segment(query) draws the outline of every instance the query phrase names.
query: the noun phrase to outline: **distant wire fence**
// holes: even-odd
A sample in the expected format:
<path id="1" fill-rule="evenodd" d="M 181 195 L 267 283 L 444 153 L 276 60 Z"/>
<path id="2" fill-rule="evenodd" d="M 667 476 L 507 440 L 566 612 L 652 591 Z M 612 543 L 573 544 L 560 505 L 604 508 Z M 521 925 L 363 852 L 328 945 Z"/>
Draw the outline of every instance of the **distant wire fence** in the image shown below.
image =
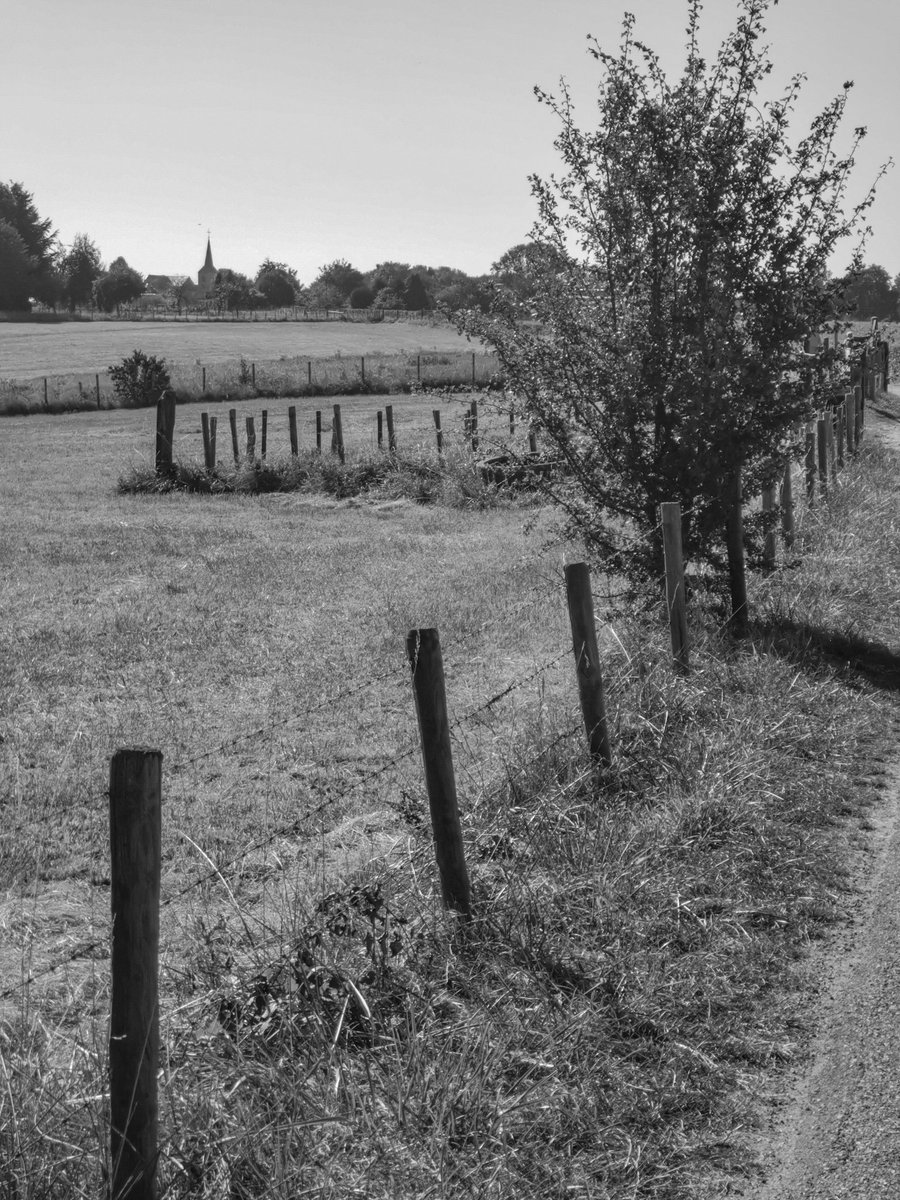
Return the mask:
<path id="1" fill-rule="evenodd" d="M 420 324 L 432 326 L 448 325 L 449 319 L 442 311 L 431 309 L 411 310 L 376 307 L 328 309 L 296 305 L 265 309 L 222 309 L 213 302 L 179 306 L 144 299 L 133 304 L 121 305 L 116 313 L 106 313 L 94 306 L 81 306 L 61 314 L 50 310 L 33 312 L 32 319 L 37 323 L 76 319 L 98 323 L 124 321 L 157 321 L 191 323 L 249 323 L 320 322 L 370 324 Z"/>
<path id="2" fill-rule="evenodd" d="M 417 353 L 338 355 L 330 357 L 285 356 L 275 360 L 257 361 L 242 357 L 237 360 L 172 364 L 169 368 L 173 391 L 181 402 L 244 400 L 259 397 L 292 397 L 400 393 L 431 388 L 491 388 L 500 368 L 496 354 L 475 352 L 425 351 Z M 0 379 L 0 416 L 85 411 L 122 407 L 107 370 L 40 375 L 25 379 Z"/>

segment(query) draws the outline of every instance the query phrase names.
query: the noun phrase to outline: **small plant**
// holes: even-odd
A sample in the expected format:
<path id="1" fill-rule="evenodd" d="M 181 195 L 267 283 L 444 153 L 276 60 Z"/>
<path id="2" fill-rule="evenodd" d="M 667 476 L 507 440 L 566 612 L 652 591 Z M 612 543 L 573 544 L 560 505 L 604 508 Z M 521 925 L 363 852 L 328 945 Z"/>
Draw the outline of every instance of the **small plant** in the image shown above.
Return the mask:
<path id="1" fill-rule="evenodd" d="M 120 364 L 109 367 L 108 371 L 116 395 L 125 406 L 136 407 L 152 406 L 157 402 L 162 392 L 171 386 L 170 375 L 164 360 L 137 349 L 130 355 L 125 357 Z"/>

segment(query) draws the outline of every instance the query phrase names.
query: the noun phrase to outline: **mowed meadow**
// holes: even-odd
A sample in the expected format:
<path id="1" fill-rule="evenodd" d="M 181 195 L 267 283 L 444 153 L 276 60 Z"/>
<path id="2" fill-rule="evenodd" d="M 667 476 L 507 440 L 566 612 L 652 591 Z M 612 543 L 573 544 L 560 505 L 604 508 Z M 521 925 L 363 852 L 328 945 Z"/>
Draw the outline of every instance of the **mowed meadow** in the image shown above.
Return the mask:
<path id="1" fill-rule="evenodd" d="M 869 444 L 823 503 L 799 514 L 797 555 L 753 584 L 754 634 L 745 646 L 728 639 L 714 603 L 692 610 L 692 675 L 674 675 L 661 603 L 631 613 L 595 564 L 594 594 L 615 761 L 598 775 L 585 753 L 562 569 L 582 551 L 561 541 L 542 495 L 482 485 L 462 436 L 465 397 L 394 397 L 399 454 L 437 463 L 431 409 L 441 408 L 453 485 L 426 504 L 390 485 L 344 499 L 310 491 L 262 494 L 121 494 L 118 479 L 153 463 L 155 413 L 124 410 L 4 419 L 0 495 L 0 779 L 0 1191 L 23 1197 L 96 1196 L 108 1176 L 109 760 L 118 746 L 143 745 L 163 751 L 160 1182 L 163 1196 L 676 1197 L 721 1195 L 726 1176 L 756 1172 L 748 1137 L 769 1074 L 802 1055 L 804 1035 L 791 992 L 806 946 L 840 920 L 880 786 L 878 762 L 895 713 L 896 665 L 889 652 L 867 659 L 865 647 L 897 642 L 900 498 L 894 456 Z M 431 626 L 440 631 L 475 919 L 466 931 L 440 905 L 406 649 L 407 632 Z M 301 454 L 312 449 L 316 400 L 236 401 L 239 421 L 268 409 L 268 459 L 288 457 L 287 405 L 297 404 Z M 376 397 L 341 399 L 349 468 L 375 458 Z M 177 407 L 175 458 L 202 462 L 201 404 Z M 480 396 L 482 449 L 503 444 L 509 416 Z M 216 404 L 219 460 L 231 456 L 226 405 Z M 856 659 L 829 638 L 852 629 Z"/>

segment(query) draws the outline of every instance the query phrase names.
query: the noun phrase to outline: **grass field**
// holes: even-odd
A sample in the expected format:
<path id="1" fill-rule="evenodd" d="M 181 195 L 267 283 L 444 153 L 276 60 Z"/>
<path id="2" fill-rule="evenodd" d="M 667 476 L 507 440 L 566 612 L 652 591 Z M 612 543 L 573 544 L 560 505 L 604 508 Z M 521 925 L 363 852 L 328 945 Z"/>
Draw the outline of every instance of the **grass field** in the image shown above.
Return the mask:
<path id="1" fill-rule="evenodd" d="M 805 564 L 753 582 L 754 635 L 745 646 L 727 640 L 711 608 L 692 612 L 694 673 L 675 678 L 660 613 L 640 618 L 616 610 L 614 581 L 594 577 L 616 763 L 597 779 L 583 752 L 562 580 L 566 547 L 543 507 L 499 495 L 453 506 L 295 494 L 262 496 L 118 495 L 118 476 L 152 455 L 153 413 L 121 411 L 6 419 L 0 489 L 0 779 L 0 1193 L 32 1198 L 99 1195 L 105 1163 L 105 1023 L 108 1010 L 108 759 L 118 745 L 148 744 L 164 751 L 161 1174 L 167 1197 L 675 1197 L 723 1195 L 726 1173 L 755 1169 L 742 1143 L 761 1075 L 802 1052 L 790 987 L 805 946 L 838 918 L 846 899 L 847 861 L 877 797 L 877 758 L 896 707 L 900 499 L 894 458 L 871 448 L 844 475 L 829 504 L 803 515 L 799 537 Z M 458 784 L 479 919 L 464 939 L 438 907 L 404 643 L 408 629 L 436 625 L 443 641 Z M 343 421 L 351 455 L 373 454 L 375 401 L 347 401 Z M 400 445 L 430 442 L 431 399 L 396 401 Z M 200 459 L 199 407 L 178 411 L 177 454 Z M 287 453 L 286 403 L 270 404 L 270 454 Z M 301 960 L 329 973 L 335 987 L 311 993 L 298 975 Z M 301 443 L 310 443 L 312 402 L 302 409 Z M 446 400 L 446 428 L 456 430 L 461 403 Z M 359 911 L 360 895 L 379 897 L 370 918 Z M 220 406 L 219 453 L 229 449 Z M 359 992 L 370 1015 L 347 1004 Z"/>
<path id="2" fill-rule="evenodd" d="M 436 351 L 463 352 L 476 348 L 446 322 L 381 324 L 329 322 L 269 322 L 263 320 L 232 322 L 141 322 L 106 321 L 53 324 L 0 323 L 0 378 L 25 379 L 74 373 L 100 374 L 137 348 L 175 364 L 210 364 L 227 360 L 276 360 L 280 358 L 323 358 Z"/>

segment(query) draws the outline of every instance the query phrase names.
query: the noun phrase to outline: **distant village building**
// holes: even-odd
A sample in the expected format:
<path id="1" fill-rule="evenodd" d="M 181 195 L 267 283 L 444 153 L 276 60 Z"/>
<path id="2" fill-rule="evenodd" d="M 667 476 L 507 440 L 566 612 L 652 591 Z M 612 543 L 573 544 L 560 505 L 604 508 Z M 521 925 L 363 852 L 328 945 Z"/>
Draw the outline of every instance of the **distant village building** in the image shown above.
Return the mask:
<path id="1" fill-rule="evenodd" d="M 146 277 L 145 291 L 137 306 L 147 308 L 170 303 L 172 296 L 177 293 L 179 301 L 178 306 L 186 305 L 190 306 L 202 300 L 210 298 L 213 294 L 217 269 L 213 263 L 210 238 L 208 237 L 206 253 L 204 264 L 198 271 L 196 285 L 189 276 L 175 274 L 171 275 L 151 274 Z"/>

